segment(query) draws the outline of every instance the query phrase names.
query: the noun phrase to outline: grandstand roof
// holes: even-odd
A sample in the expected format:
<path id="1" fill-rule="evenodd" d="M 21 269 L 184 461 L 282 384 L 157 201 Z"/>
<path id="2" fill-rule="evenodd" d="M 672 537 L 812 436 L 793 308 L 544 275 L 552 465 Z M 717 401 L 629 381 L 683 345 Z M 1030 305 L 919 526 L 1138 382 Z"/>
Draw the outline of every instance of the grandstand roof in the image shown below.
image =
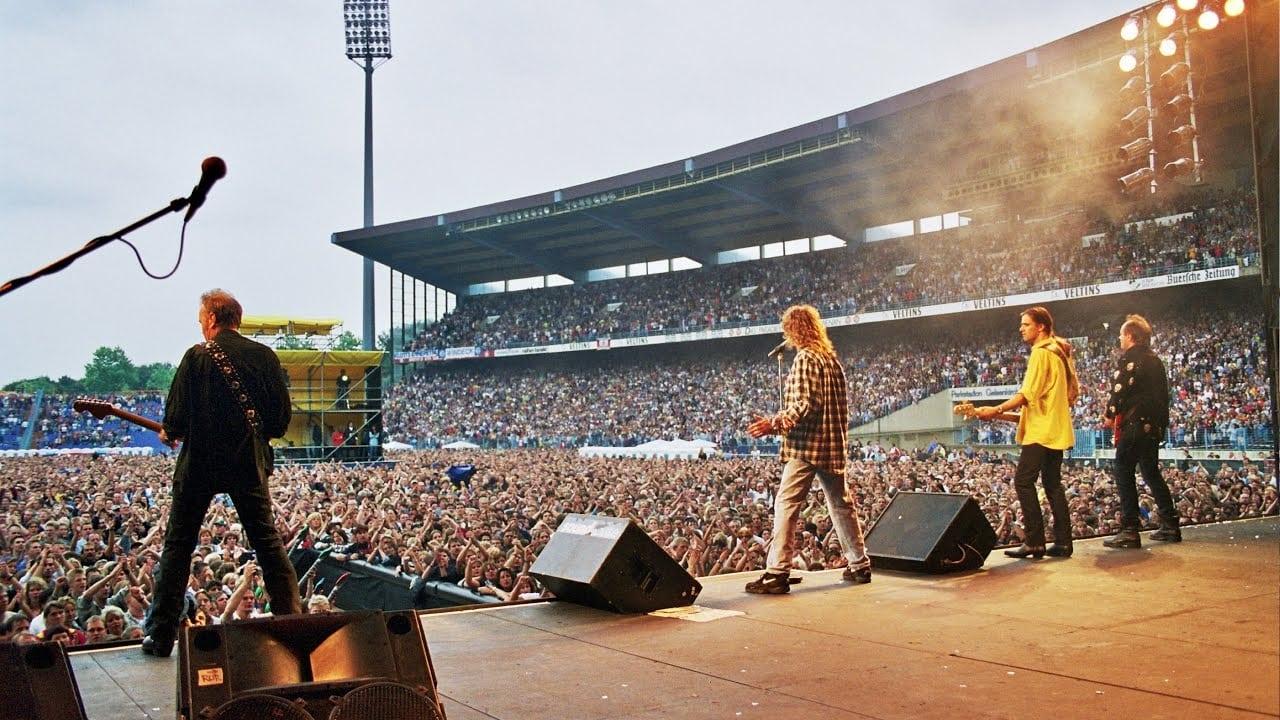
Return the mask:
<path id="1" fill-rule="evenodd" d="M 554 273 L 582 282 L 587 270 L 683 256 L 712 265 L 718 251 L 830 233 L 855 245 L 867 227 L 990 204 L 1018 207 L 1054 200 L 1045 188 L 1056 178 L 1090 176 L 1111 189 L 1119 163 L 1114 150 L 1125 141 L 1117 136 L 1114 90 L 1118 80 L 1114 61 L 1126 48 L 1111 20 L 1047 45 L 869 105 L 704 154 L 592 182 L 482 206 L 332 234 L 333 243 L 433 285 L 462 295 L 471 284 Z M 1214 68 L 1222 80 L 1209 86 L 1223 112 L 1234 132 L 1247 132 L 1247 90 L 1242 58 L 1239 72 L 1228 62 Z M 1238 23 L 1210 39 L 1215 43 L 1242 45 Z M 1081 203 L 1079 183 L 1055 190 Z"/>

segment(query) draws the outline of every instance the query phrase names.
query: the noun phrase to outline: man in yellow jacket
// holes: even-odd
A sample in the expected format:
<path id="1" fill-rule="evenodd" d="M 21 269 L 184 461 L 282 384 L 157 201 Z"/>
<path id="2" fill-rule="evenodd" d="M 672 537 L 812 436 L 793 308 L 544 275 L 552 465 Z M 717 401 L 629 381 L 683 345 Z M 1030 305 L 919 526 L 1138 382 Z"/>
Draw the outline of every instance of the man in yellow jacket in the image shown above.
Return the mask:
<path id="1" fill-rule="evenodd" d="M 1017 558 L 1050 556 L 1070 557 L 1073 551 L 1070 512 L 1061 479 L 1062 452 L 1075 444 L 1070 410 L 1079 392 L 1071 344 L 1054 334 L 1053 317 L 1045 307 L 1036 306 L 1020 313 L 1020 331 L 1023 341 L 1032 346 L 1026 373 L 1018 393 L 999 405 L 977 408 L 976 416 L 988 420 L 1022 407 L 1016 438 L 1021 450 L 1014 481 L 1023 515 L 1024 543 L 1018 548 L 1006 551 L 1006 555 Z M 1035 485 L 1037 475 L 1041 478 L 1052 512 L 1054 524 L 1054 543 L 1046 549 L 1044 519 Z"/>

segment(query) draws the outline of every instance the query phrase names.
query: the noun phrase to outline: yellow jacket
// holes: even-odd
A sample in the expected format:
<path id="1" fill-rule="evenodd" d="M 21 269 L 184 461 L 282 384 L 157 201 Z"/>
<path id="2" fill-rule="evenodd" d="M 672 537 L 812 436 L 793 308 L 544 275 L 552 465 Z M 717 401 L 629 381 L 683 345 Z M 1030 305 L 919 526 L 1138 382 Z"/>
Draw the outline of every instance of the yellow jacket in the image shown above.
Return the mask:
<path id="1" fill-rule="evenodd" d="M 1019 445 L 1038 444 L 1051 449 L 1064 450 L 1074 446 L 1074 433 L 1071 420 L 1070 407 L 1079 391 L 1073 359 L 1068 353 L 1070 348 L 1062 348 L 1066 341 L 1056 337 L 1049 337 L 1035 344 L 1032 348 L 1026 373 L 1019 392 L 1026 401 L 1017 430 L 1016 440 Z"/>

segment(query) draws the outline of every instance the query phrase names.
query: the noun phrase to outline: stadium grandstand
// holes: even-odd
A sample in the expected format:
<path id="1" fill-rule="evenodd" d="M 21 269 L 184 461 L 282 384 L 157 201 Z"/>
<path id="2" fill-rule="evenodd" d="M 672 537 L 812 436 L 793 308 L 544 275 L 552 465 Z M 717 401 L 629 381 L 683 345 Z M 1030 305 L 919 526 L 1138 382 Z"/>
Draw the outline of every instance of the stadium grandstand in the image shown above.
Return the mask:
<path id="1" fill-rule="evenodd" d="M 1171 424 L 1159 456 L 1184 525 L 1280 515 L 1275 458 L 1274 347 L 1270 347 L 1263 268 L 1275 260 L 1261 228 L 1242 24 L 1199 36 L 1207 63 L 1199 73 L 1194 170 L 1127 180 L 1136 165 L 1122 121 L 1133 106 L 1115 62 L 1124 48 L 1110 22 L 1007 59 L 879 102 L 699 155 L 536 195 L 333 234 L 331 243 L 389 267 L 391 324 L 386 353 L 278 347 L 293 392 L 294 416 L 270 489 L 310 612 L 536 600 L 550 594 L 529 572 L 567 512 L 631 518 L 690 574 L 703 577 L 764 569 L 778 475 L 777 444 L 745 432 L 752 413 L 776 410 L 783 364 L 766 356 L 778 340 L 780 312 L 797 302 L 818 306 L 847 372 L 850 406 L 848 481 L 864 528 L 871 529 L 895 497 L 910 492 L 966 493 L 977 502 L 1003 546 L 1024 542 L 1021 509 L 1012 481 L 1017 449 L 1009 426 L 960 419 L 957 402 L 996 403 L 1015 392 L 1028 354 L 1017 333 L 1019 309 L 1046 304 L 1075 348 L 1082 392 L 1073 409 L 1076 444 L 1062 470 L 1076 539 L 1110 535 L 1120 529 L 1120 500 L 1108 469 L 1116 451 L 1100 420 L 1119 327 L 1129 312 L 1148 316 L 1170 379 Z M 174 460 L 152 434 L 117 420 L 77 414 L 70 395 L 2 393 L 0 397 L 0 562 L 1 640 L 31 640 L 61 612 L 75 644 L 138 638 L 161 544 Z M 269 603 L 230 503 L 213 502 L 193 560 L 191 623 L 229 622 L 267 612 Z M 828 570 L 848 564 L 824 504 L 805 506 L 796 570 Z M 332 333 L 336 322 L 257 318 L 262 334 Z M 151 392 L 101 398 L 149 418 L 163 416 L 164 396 Z M 1160 157 L 1181 158 L 1187 147 L 1164 117 L 1156 125 Z M 651 450 L 655 441 L 702 441 L 696 454 Z M 1160 524 L 1154 498 L 1144 491 L 1139 499 L 1145 528 Z M 991 584 L 1014 582 L 993 571 Z"/>

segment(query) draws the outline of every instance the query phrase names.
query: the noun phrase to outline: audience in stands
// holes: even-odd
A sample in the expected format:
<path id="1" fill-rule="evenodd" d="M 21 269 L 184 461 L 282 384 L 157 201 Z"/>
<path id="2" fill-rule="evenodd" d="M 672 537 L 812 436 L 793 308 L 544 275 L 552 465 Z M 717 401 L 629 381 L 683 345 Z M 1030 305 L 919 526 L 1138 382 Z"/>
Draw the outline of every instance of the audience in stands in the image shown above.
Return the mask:
<path id="1" fill-rule="evenodd" d="M 634 445 L 659 438 L 701 438 L 715 441 L 728 451 L 748 452 L 750 443 L 742 431 L 750 411 L 777 403 L 771 364 L 709 351 L 696 360 L 629 359 L 622 353 L 601 353 L 558 368 L 494 369 L 492 361 L 480 360 L 461 366 L 432 366 L 393 388 L 384 404 L 384 424 L 393 439 L 429 448 L 462 439 L 486 447 L 578 447 L 584 445 Z M 1158 350 L 1170 371 L 1171 398 L 1170 446 L 1243 448 L 1270 442 L 1265 346 L 1260 314 L 1257 308 L 1213 309 L 1199 311 L 1179 310 L 1151 318 L 1159 328 Z M 1025 366 L 1026 348 L 1014 338 L 993 342 L 983 333 L 909 342 L 837 343 L 850 382 L 851 428 L 856 428 L 947 388 L 1016 384 Z M 1087 334 L 1077 358 L 1083 393 L 1073 412 L 1079 427 L 1097 427 L 1115 350 L 1114 330 L 1098 326 Z M 1008 444 L 1011 427 L 984 424 L 972 426 L 971 442 Z"/>
<path id="2" fill-rule="evenodd" d="M 1087 219 L 1083 211 L 1035 222 L 978 224 L 846 248 L 703 269 L 459 299 L 457 307 L 413 341 L 408 350 L 472 346 L 490 349 L 595 340 L 601 338 L 700 330 L 739 325 L 773 323 L 786 306 L 803 301 L 819 307 L 825 315 L 838 315 L 1066 287 L 1221 265 L 1255 262 L 1258 245 L 1253 193 L 1245 188 L 1228 195 L 1210 193 L 1180 200 L 1182 211 L 1160 205 L 1148 207 L 1146 219 L 1123 223 Z"/>

